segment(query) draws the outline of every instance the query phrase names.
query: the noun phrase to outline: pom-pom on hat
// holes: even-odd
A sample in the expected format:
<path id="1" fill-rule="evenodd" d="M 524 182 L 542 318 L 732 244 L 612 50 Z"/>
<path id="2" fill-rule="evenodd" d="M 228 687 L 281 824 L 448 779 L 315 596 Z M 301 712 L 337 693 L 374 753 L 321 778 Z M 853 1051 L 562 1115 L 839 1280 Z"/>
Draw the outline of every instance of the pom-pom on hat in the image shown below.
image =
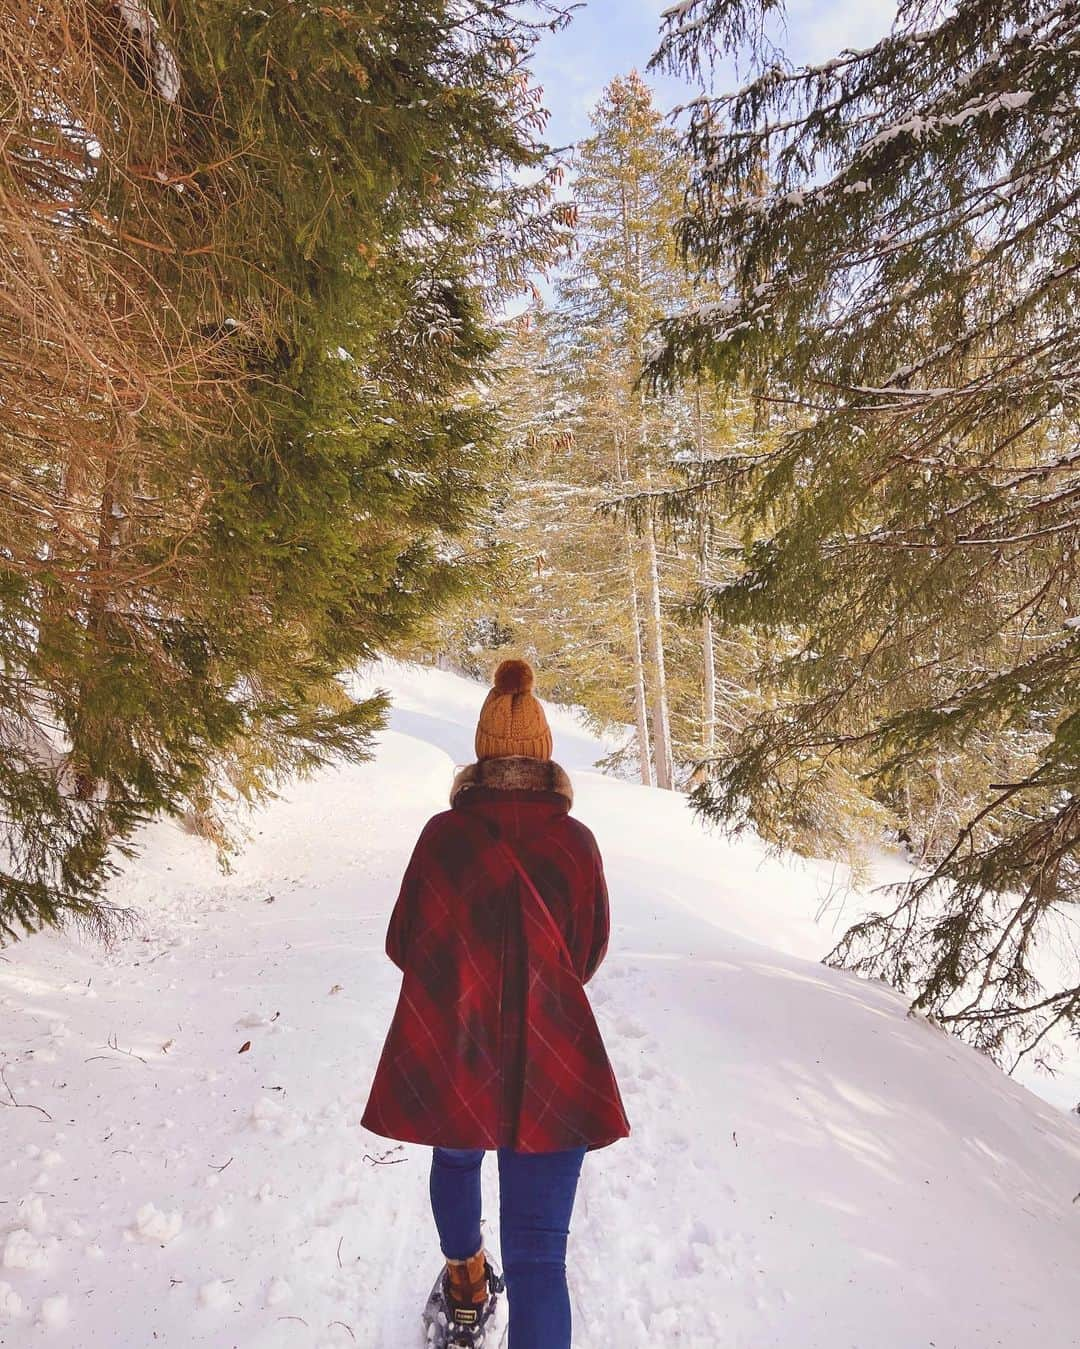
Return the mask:
<path id="1" fill-rule="evenodd" d="M 475 748 L 478 759 L 518 756 L 547 760 L 552 756 L 552 737 L 542 705 L 532 692 L 534 676 L 531 666 L 524 659 L 503 660 L 495 671 L 492 688 L 488 693 L 481 711 L 476 731 Z"/>

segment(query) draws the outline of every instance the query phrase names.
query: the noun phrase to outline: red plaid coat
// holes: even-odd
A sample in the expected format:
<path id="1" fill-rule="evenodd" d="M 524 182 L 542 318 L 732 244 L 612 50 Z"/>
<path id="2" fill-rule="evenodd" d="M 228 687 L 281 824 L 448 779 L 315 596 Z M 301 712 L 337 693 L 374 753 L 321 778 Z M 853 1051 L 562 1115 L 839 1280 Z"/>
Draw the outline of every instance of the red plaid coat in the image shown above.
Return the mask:
<path id="1" fill-rule="evenodd" d="M 395 1139 L 437 1146 L 547 1152 L 585 1145 L 591 1151 L 627 1135 L 630 1129 L 615 1078 L 583 986 L 601 963 L 608 945 L 609 908 L 601 860 L 593 834 L 569 813 L 569 781 L 556 764 L 523 760 L 484 760 L 464 772 L 473 778 L 452 795 L 452 808 L 433 817 L 423 829 L 406 870 L 386 938 L 386 952 L 405 974 L 361 1124 L 370 1130 Z M 566 940 L 564 947 L 499 841 L 508 841 Z M 526 781 L 527 787 L 487 784 Z M 537 790 L 534 781 L 557 784 Z"/>

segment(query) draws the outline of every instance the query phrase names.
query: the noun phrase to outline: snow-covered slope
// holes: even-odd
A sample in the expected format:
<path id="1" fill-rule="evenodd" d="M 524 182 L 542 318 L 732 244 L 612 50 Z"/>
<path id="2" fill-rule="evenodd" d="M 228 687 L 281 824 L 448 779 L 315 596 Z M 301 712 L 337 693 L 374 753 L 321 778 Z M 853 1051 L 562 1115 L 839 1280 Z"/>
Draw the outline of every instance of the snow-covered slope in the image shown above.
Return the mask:
<path id="1" fill-rule="evenodd" d="M 147 830 L 143 852 L 117 883 L 115 897 L 140 909 L 142 930 L 107 953 L 69 938 L 41 935 L 3 953 L 0 965 L 0 1344 L 65 1346 L 415 1349 L 419 1309 L 440 1260 L 426 1207 L 427 1151 L 365 1134 L 357 1124 L 400 978 L 381 952 L 385 923 L 417 829 L 445 800 L 453 764 L 467 761 L 482 688 L 445 673 L 384 666 L 363 680 L 392 688 L 397 706 L 376 763 L 324 772 L 263 812 L 232 876 L 221 877 L 207 848 L 164 823 Z M 899 995 L 813 961 L 830 943 L 841 893 L 832 867 L 767 861 L 752 839 L 735 847 L 702 833 L 678 799 L 588 772 L 598 748 L 564 713 L 554 714 L 556 754 L 576 779 L 576 811 L 596 830 L 609 870 L 614 929 L 608 960 L 589 988 L 634 1126 L 631 1138 L 587 1157 L 570 1246 L 576 1349 L 989 1349 L 1072 1349 L 1080 1340 L 1080 1126 L 926 1023 L 907 1018 Z M 488 1159 L 489 1244 L 498 1251 L 495 1169 Z"/>

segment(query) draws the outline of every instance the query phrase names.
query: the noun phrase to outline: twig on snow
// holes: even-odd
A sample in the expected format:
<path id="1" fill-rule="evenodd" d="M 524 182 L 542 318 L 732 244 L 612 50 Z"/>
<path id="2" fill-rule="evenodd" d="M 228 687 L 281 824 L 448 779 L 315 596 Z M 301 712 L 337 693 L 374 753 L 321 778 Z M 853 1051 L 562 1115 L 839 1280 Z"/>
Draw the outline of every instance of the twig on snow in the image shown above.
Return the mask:
<path id="1" fill-rule="evenodd" d="M 41 1113 L 51 1122 L 53 1117 L 42 1107 L 29 1103 L 22 1103 L 18 1102 L 6 1078 L 6 1064 L 0 1068 L 0 1079 L 11 1100 L 0 1103 L 8 1107 L 33 1109 Z"/>
<path id="2" fill-rule="evenodd" d="M 139 1059 L 140 1062 L 146 1064 L 147 1060 L 143 1057 L 135 1053 L 131 1050 L 123 1049 L 118 1045 L 117 1037 L 114 1031 L 107 1041 L 108 1047 L 120 1053 Z"/>

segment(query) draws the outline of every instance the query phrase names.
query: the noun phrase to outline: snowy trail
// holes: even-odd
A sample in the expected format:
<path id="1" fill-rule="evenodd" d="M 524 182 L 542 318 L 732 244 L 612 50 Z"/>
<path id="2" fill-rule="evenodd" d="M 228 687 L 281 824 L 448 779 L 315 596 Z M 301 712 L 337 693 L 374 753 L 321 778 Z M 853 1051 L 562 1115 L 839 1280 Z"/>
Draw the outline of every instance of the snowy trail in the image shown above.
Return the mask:
<path id="1" fill-rule="evenodd" d="M 419 1312 L 439 1264 L 427 1206 L 427 1151 L 378 1138 L 357 1125 L 400 979 L 381 951 L 386 921 L 407 854 L 422 822 L 445 802 L 453 762 L 466 762 L 482 689 L 450 675 L 388 667 L 377 674 L 396 693 L 396 710 L 376 764 L 333 770 L 294 788 L 259 816 L 252 845 L 224 878 L 206 848 L 165 823 L 148 830 L 145 849 L 117 883 L 116 898 L 140 908 L 142 929 L 106 954 L 70 938 L 39 936 L 0 956 L 0 1065 L 0 1341 L 0 1345 L 274 1349 L 419 1349 Z M 813 963 L 831 937 L 813 916 L 830 905 L 833 868 L 765 861 L 753 840 L 733 847 L 701 833 L 678 800 L 586 772 L 597 746 L 556 712 L 556 755 L 576 779 L 577 811 L 596 831 L 608 865 L 614 927 L 609 959 L 589 988 L 634 1127 L 632 1137 L 586 1158 L 569 1254 L 577 1349 L 990 1349 L 1076 1349 L 1080 1280 L 1079 1124 L 925 1023 L 907 1018 L 895 992 Z M 487 1240 L 498 1251 L 496 1167 L 486 1162 Z"/>

